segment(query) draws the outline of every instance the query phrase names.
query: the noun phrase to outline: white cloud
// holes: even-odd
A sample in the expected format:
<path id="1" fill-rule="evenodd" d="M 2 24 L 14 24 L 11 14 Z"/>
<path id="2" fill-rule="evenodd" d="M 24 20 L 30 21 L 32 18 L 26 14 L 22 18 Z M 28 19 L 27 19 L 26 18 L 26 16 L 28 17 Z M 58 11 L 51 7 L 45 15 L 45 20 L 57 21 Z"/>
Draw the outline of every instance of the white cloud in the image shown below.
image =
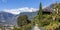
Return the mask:
<path id="1" fill-rule="evenodd" d="M 14 14 L 18 14 L 21 13 L 17 10 L 13 9 L 7 10 L 9 9 L 6 9 L 2 11 L 8 12 Z"/>
<path id="2" fill-rule="evenodd" d="M 34 12 L 38 10 L 39 9 L 33 8 L 23 7 L 23 8 L 11 9 L 5 9 L 2 11 L 8 12 L 14 14 L 18 14 L 22 12 Z"/>
<path id="3" fill-rule="evenodd" d="M 33 8 L 23 7 L 25 8 L 20 8 L 18 9 L 26 12 L 33 12 L 39 9 Z"/>

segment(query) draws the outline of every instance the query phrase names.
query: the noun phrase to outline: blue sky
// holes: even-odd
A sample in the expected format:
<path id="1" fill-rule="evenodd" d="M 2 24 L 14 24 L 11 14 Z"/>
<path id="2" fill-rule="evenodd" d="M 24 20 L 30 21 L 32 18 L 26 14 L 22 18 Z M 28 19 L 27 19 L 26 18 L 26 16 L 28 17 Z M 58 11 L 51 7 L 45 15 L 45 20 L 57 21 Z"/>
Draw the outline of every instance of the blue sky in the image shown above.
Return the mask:
<path id="1" fill-rule="evenodd" d="M 42 2 L 43 7 L 48 6 L 53 3 L 57 1 L 58 2 L 60 2 L 60 0 L 6 0 L 0 0 L 0 10 L 5 9 L 12 9 L 25 7 L 34 8 L 39 8 L 39 5 L 40 1 Z"/>

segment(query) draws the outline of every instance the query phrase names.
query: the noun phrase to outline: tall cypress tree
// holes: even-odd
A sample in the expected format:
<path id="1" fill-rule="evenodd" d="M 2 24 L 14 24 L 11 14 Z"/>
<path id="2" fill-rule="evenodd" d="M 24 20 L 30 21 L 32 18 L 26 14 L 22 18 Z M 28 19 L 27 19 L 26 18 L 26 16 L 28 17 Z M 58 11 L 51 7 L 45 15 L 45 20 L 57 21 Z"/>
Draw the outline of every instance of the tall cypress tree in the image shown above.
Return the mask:
<path id="1" fill-rule="evenodd" d="M 42 17 L 42 3 L 40 1 L 39 12 L 38 10 L 39 21 Z"/>

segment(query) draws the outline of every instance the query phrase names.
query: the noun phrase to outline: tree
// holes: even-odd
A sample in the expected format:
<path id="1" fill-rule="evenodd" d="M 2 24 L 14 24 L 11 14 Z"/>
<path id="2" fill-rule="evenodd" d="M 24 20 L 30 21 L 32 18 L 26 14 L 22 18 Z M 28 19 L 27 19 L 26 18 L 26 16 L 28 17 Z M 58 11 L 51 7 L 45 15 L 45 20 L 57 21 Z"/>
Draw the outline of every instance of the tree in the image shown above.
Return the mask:
<path id="1" fill-rule="evenodd" d="M 17 23 L 19 27 L 21 27 L 29 23 L 31 21 L 28 21 L 28 19 L 27 15 L 22 15 L 17 18 Z"/>
<path id="2" fill-rule="evenodd" d="M 14 26 L 13 30 L 20 30 L 20 29 Z"/>
<path id="3" fill-rule="evenodd" d="M 30 19 L 29 21 L 27 15 L 22 15 L 18 17 L 17 20 L 18 20 L 17 23 L 20 28 L 17 30 L 30 30 L 30 29 L 32 25 Z"/>
<path id="4" fill-rule="evenodd" d="M 42 18 L 42 4 L 40 2 L 39 12 L 38 10 L 39 20 Z"/>

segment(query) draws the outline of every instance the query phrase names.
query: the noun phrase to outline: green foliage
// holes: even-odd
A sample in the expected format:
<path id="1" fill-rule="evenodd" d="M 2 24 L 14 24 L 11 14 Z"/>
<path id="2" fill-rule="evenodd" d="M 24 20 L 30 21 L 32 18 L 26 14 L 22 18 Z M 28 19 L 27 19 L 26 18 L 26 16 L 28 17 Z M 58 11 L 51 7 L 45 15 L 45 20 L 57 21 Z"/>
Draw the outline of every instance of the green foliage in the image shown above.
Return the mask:
<path id="1" fill-rule="evenodd" d="M 59 14 L 56 18 L 57 21 L 60 22 L 60 17 Z"/>
<path id="2" fill-rule="evenodd" d="M 17 22 L 18 26 L 22 27 L 23 26 L 31 22 L 29 21 L 27 16 L 25 15 L 21 15 L 23 16 L 19 16 Z"/>
<path id="3" fill-rule="evenodd" d="M 42 4 L 40 2 L 39 12 L 38 10 L 39 20 L 40 20 L 42 16 Z"/>
<path id="4" fill-rule="evenodd" d="M 30 24 L 28 24 L 23 26 L 19 29 L 24 30 L 30 30 L 32 25 Z"/>
<path id="5" fill-rule="evenodd" d="M 20 16 L 18 18 L 18 22 L 17 20 L 18 26 L 21 27 L 17 30 L 29 30 L 30 29 L 32 25 L 30 20 L 27 19 L 29 18 L 25 15 Z M 17 29 L 16 27 L 15 29 Z"/>
<path id="6" fill-rule="evenodd" d="M 20 29 L 14 26 L 13 30 L 20 30 Z"/>
<path id="7" fill-rule="evenodd" d="M 38 10 L 38 15 L 34 17 L 34 19 L 30 21 L 29 21 L 27 16 L 25 15 L 20 16 L 18 17 L 18 21 L 17 22 L 20 27 L 19 29 L 18 28 L 14 28 L 14 30 L 25 30 L 30 30 L 30 29 L 33 25 L 38 24 L 40 28 L 41 27 L 44 27 L 44 30 L 56 30 L 54 29 L 58 28 L 59 24 L 58 25 L 59 22 L 58 21 L 60 20 L 60 4 L 56 5 L 54 6 L 56 7 L 53 6 L 52 8 L 58 8 L 58 12 L 59 12 L 57 15 L 55 12 L 49 15 L 47 14 L 42 15 L 42 4 L 40 2 L 39 12 Z"/>
<path id="8" fill-rule="evenodd" d="M 20 27 L 26 25 L 28 22 L 28 17 L 25 15 L 21 15 L 23 16 L 19 16 L 17 22 Z"/>
<path id="9" fill-rule="evenodd" d="M 58 22 L 59 21 L 52 21 L 54 22 L 50 22 L 50 24 L 46 26 L 44 26 L 44 30 L 54 30 L 59 27 Z"/>
<path id="10" fill-rule="evenodd" d="M 55 4 L 52 8 L 57 10 L 58 7 L 58 13 L 60 16 L 60 3 L 56 3 L 58 4 Z"/>
<path id="11" fill-rule="evenodd" d="M 39 27 L 44 27 L 45 30 L 55 30 L 56 28 L 58 28 L 59 25 L 58 25 L 58 18 L 60 20 L 60 15 L 59 14 L 57 15 L 57 14 L 54 14 L 54 13 L 49 15 L 48 14 L 42 15 L 42 17 L 41 17 L 42 19 L 39 19 L 40 16 L 38 15 L 34 17 L 35 23 L 38 23 Z M 55 18 L 55 19 L 54 18 Z M 54 20 L 53 19 L 54 19 Z"/>

